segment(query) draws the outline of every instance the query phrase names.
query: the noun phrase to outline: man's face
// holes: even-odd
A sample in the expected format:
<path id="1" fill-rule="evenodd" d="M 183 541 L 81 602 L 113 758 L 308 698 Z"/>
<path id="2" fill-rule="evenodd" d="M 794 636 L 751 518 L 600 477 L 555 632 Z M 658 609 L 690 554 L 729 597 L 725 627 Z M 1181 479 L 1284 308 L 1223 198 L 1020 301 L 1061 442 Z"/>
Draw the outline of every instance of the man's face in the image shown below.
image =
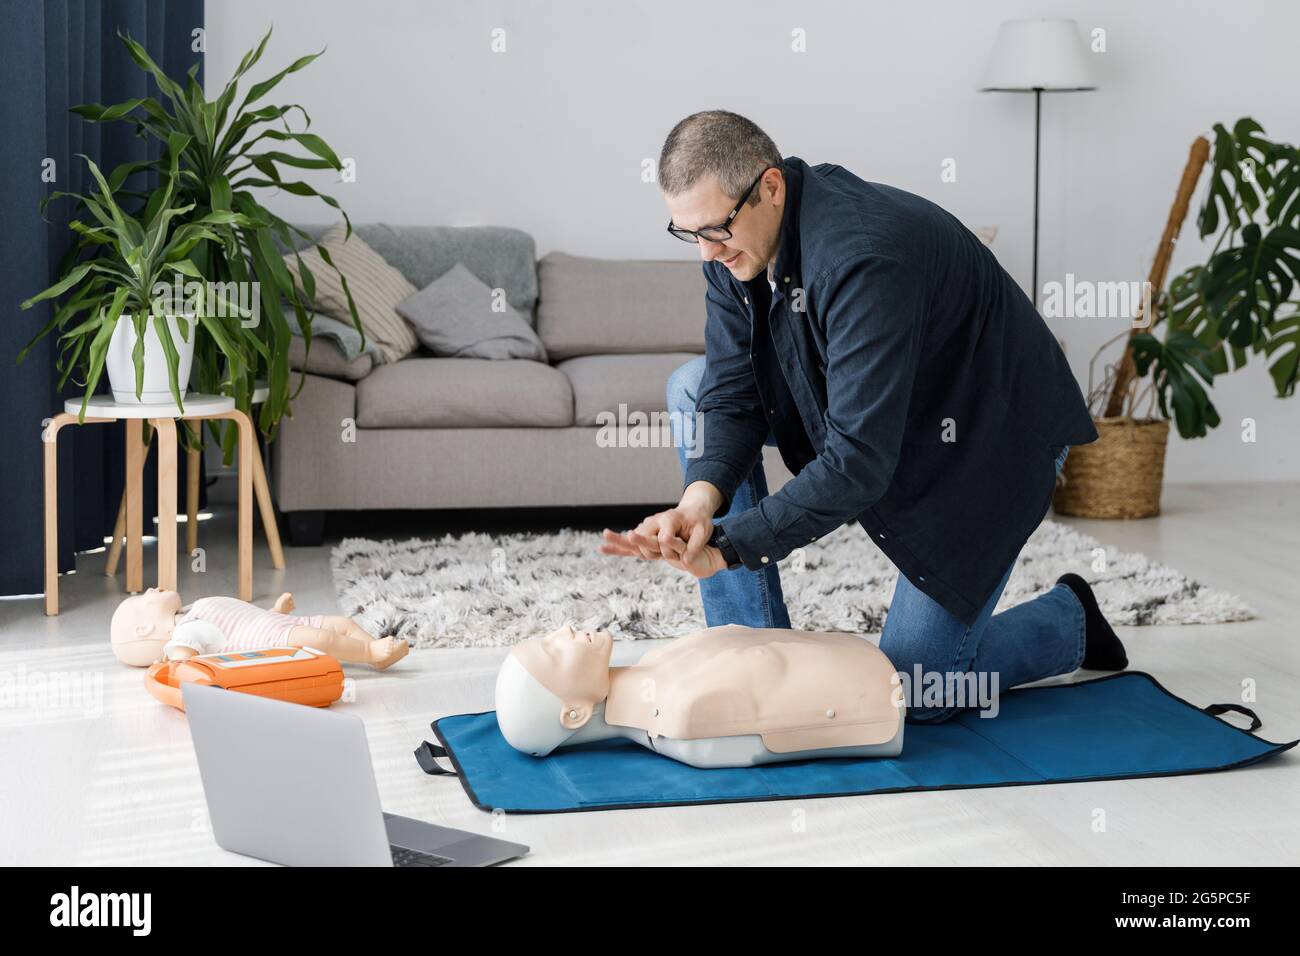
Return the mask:
<path id="1" fill-rule="evenodd" d="M 784 178 L 779 170 L 772 168 L 766 172 L 753 192 L 759 197 L 756 205 L 745 204 L 730 224 L 731 238 L 723 242 L 713 242 L 700 238 L 698 244 L 703 261 L 720 261 L 739 281 L 747 281 L 761 274 L 776 254 L 785 196 Z M 714 177 L 703 177 L 691 189 L 673 196 L 665 196 L 673 224 L 690 231 L 723 224 L 739 198 L 726 196 Z"/>

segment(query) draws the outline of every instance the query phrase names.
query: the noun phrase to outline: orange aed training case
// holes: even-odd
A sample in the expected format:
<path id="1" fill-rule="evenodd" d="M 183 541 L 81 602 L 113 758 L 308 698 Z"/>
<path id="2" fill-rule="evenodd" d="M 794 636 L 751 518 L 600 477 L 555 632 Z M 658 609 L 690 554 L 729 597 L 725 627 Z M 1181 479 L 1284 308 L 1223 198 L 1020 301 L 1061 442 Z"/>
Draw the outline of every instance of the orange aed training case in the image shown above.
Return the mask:
<path id="1" fill-rule="evenodd" d="M 343 673 L 339 661 L 326 654 L 306 648 L 279 647 L 256 650 L 197 656 L 179 661 L 162 661 L 151 666 L 145 676 L 145 685 L 150 694 L 163 703 L 184 711 L 180 683 L 188 681 L 305 705 L 325 707 L 342 697 Z"/>

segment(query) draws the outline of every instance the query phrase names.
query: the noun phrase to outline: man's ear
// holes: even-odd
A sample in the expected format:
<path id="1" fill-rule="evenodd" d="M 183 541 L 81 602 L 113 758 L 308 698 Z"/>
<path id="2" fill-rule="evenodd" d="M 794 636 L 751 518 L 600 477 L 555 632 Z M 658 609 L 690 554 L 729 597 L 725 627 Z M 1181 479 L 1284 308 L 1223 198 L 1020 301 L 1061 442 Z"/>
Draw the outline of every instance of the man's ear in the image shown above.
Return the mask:
<path id="1" fill-rule="evenodd" d="M 563 704 L 561 711 L 560 718 L 562 725 L 569 730 L 577 730 L 584 726 L 589 720 L 592 715 L 592 705 L 585 703 L 570 703 Z"/>
<path id="2" fill-rule="evenodd" d="M 769 201 L 774 202 L 781 202 L 784 198 L 786 186 L 783 171 L 774 167 L 764 174 L 763 189 L 771 194 Z M 768 172 L 774 172 L 778 175 L 772 179 L 768 181 Z M 769 198 L 765 194 L 764 198 Z"/>

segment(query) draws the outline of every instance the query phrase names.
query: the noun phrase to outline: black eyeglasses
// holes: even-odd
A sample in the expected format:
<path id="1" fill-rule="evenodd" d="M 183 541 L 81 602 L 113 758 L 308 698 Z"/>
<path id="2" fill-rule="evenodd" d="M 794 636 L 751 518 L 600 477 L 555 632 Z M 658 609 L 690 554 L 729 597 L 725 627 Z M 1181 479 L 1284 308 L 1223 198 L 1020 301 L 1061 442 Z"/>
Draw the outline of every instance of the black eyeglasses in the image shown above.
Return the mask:
<path id="1" fill-rule="evenodd" d="M 732 233 L 729 227 L 746 203 L 753 191 L 768 170 L 764 169 L 743 194 L 724 222 L 718 225 L 705 227 L 698 230 L 688 230 L 674 225 L 670 219 L 667 230 L 670 234 L 683 241 L 697 243 L 701 239 L 711 242 L 722 243 L 732 238 Z"/>

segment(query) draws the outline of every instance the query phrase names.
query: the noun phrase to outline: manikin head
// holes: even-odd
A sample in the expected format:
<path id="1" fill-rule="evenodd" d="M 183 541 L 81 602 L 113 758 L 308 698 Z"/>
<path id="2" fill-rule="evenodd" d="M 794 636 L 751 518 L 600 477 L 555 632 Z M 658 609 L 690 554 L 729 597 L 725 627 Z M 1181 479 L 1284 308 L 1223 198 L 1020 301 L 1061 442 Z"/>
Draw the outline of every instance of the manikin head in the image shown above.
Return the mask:
<path id="1" fill-rule="evenodd" d="M 777 252 L 786 194 L 782 159 L 773 141 L 751 121 L 727 111 L 709 111 L 693 114 L 677 124 L 666 139 L 658 164 L 658 180 L 675 227 L 692 231 L 705 231 L 708 235 L 695 237 L 703 261 L 720 261 L 739 281 L 746 282 L 762 274 Z M 727 220 L 742 198 L 746 199 L 728 225 Z M 724 230 L 709 229 L 727 224 Z"/>
<path id="2" fill-rule="evenodd" d="M 150 588 L 144 593 L 128 597 L 118 606 L 111 620 L 111 640 L 114 653 L 121 662 L 133 666 L 147 666 L 163 658 L 163 647 L 171 637 L 175 627 L 176 617 L 182 606 L 180 595 L 175 591 L 158 588 Z"/>
<path id="3" fill-rule="evenodd" d="M 512 648 L 498 675 L 495 694 L 498 724 L 504 737 L 515 749 L 537 756 L 545 756 L 566 741 L 590 720 L 597 706 L 607 698 L 610 686 L 609 667 L 613 638 L 608 632 L 579 631 L 567 623 L 547 636 L 526 641 Z"/>

